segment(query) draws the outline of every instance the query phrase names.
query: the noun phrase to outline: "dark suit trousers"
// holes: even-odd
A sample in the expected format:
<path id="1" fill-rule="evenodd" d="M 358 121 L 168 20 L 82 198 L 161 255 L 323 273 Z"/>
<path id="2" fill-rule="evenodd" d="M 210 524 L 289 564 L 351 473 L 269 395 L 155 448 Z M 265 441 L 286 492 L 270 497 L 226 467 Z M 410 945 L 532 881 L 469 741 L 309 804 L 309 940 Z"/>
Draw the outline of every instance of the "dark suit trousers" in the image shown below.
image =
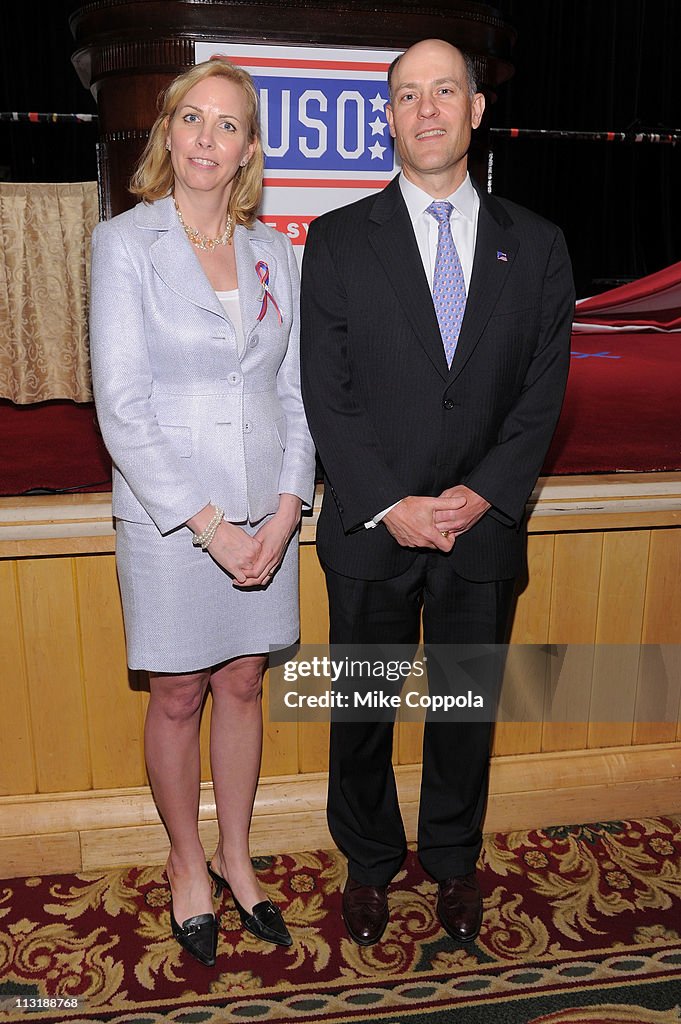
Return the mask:
<path id="1" fill-rule="evenodd" d="M 330 613 L 331 656 L 334 645 L 388 643 L 418 646 L 422 613 L 424 645 L 447 644 L 504 644 L 515 581 L 470 582 L 454 574 L 445 555 L 437 552 L 419 553 L 410 568 L 398 577 L 370 582 L 342 576 L 325 566 Z M 339 849 L 347 856 L 350 875 L 364 885 L 386 885 L 398 871 L 406 855 L 406 838 L 398 802 L 392 763 L 393 723 L 389 722 L 331 722 L 327 816 L 330 831 Z M 425 870 L 437 880 L 474 871 L 482 843 L 481 827 L 486 805 L 491 722 L 425 721 L 418 829 L 418 856 Z"/>

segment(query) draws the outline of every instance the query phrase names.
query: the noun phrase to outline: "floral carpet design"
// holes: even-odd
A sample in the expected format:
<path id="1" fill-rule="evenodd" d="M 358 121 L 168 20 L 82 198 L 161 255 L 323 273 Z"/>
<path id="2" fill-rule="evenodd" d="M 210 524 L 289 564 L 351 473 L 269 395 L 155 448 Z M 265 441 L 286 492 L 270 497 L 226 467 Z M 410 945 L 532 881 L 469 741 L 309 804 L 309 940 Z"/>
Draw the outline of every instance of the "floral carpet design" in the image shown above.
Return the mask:
<path id="1" fill-rule="evenodd" d="M 461 947 L 444 933 L 435 914 L 436 885 L 425 875 L 412 851 L 389 891 L 391 921 L 380 944 L 359 948 L 347 938 L 339 912 L 346 862 L 335 850 L 256 859 L 255 863 L 265 892 L 281 907 L 294 940 L 290 949 L 266 944 L 244 931 L 228 893 L 217 906 L 220 928 L 217 966 L 210 970 L 190 959 L 170 935 L 169 891 L 162 867 L 0 880 L 0 1021 L 78 1022 L 118 1024 L 276 1022 L 355 1022 L 366 1024 L 450 1024 L 454 1010 L 459 1024 L 681 1024 L 681 818 L 655 818 L 488 835 L 479 866 L 486 913 L 479 938 Z"/>

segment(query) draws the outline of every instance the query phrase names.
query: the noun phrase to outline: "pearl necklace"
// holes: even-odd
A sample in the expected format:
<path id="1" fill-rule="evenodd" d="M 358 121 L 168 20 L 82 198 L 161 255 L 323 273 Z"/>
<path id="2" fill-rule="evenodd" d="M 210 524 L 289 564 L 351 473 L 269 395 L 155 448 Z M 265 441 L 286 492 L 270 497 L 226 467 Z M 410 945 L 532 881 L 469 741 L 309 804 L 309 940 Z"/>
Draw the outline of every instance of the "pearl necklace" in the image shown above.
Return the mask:
<path id="1" fill-rule="evenodd" d="M 179 207 L 175 198 L 173 198 L 179 221 L 184 230 L 187 237 L 192 244 L 203 251 L 212 252 L 219 245 L 227 245 L 231 240 L 233 227 L 231 214 L 228 213 L 225 231 L 221 235 L 216 238 L 212 238 L 198 231 L 199 230 L 186 224 L 184 220 Z"/>

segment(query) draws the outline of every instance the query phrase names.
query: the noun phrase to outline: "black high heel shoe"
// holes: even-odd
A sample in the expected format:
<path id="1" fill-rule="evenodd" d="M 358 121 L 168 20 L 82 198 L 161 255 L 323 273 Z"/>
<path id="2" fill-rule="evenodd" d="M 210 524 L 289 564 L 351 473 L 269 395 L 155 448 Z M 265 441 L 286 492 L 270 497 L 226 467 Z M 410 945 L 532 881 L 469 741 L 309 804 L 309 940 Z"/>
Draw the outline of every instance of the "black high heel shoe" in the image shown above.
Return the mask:
<path id="1" fill-rule="evenodd" d="M 180 945 L 184 949 L 197 960 L 206 966 L 211 967 L 215 965 L 216 959 L 218 932 L 218 924 L 214 914 L 203 914 L 187 918 L 180 927 L 174 916 L 171 899 L 170 920 L 173 935 Z"/>
<path id="2" fill-rule="evenodd" d="M 250 913 L 243 908 L 236 898 L 227 880 L 212 869 L 211 864 L 207 863 L 208 872 L 215 885 L 215 895 L 218 899 L 225 888 L 230 892 L 244 928 L 257 937 L 271 943 L 284 946 L 291 946 L 293 940 L 284 922 L 280 911 L 269 899 L 256 904 Z"/>

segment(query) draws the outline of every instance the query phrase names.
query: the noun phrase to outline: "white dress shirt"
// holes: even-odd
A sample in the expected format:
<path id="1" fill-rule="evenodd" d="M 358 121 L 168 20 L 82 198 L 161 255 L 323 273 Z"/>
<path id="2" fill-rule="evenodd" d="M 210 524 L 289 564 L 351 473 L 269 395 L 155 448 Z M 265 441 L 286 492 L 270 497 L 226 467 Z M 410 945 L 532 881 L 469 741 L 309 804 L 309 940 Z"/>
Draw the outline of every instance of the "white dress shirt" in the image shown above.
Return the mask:
<path id="1" fill-rule="evenodd" d="M 454 193 L 446 197 L 453 207 L 450 217 L 450 226 L 461 264 L 467 293 L 470 285 L 475 247 L 480 200 L 468 173 L 463 182 Z M 426 212 L 434 198 L 400 174 L 399 182 L 400 188 L 410 217 L 429 286 L 432 292 L 438 237 L 438 223 L 434 217 Z"/>
<path id="2" fill-rule="evenodd" d="M 450 217 L 450 225 L 453 238 L 461 263 L 467 295 L 470 286 L 475 248 L 480 201 L 467 172 L 465 179 L 455 192 L 445 198 L 453 207 Z M 400 174 L 399 184 L 413 227 L 419 251 L 432 295 L 433 280 L 438 238 L 438 223 L 434 217 L 426 212 L 434 198 Z M 395 507 L 395 503 L 364 524 L 368 528 L 374 528 L 390 510 Z"/>

